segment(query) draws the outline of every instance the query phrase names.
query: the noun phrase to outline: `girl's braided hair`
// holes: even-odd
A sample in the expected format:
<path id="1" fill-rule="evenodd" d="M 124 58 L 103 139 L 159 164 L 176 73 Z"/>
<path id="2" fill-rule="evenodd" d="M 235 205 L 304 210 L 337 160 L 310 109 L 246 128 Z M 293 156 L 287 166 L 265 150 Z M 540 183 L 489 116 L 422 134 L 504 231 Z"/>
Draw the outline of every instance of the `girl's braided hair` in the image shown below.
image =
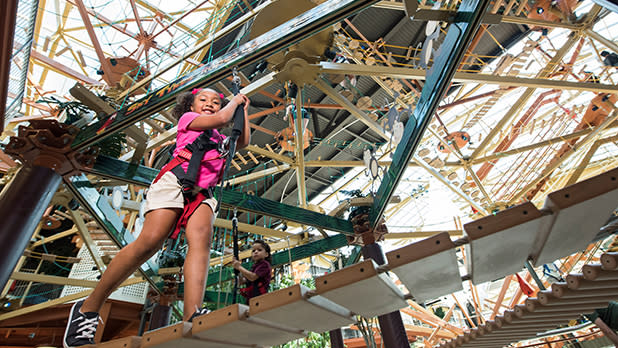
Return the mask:
<path id="1" fill-rule="evenodd" d="M 191 107 L 196 97 L 202 89 L 195 89 L 193 90 L 184 92 L 178 95 L 176 99 L 176 103 L 171 112 L 172 116 L 178 120 L 186 113 L 191 111 Z M 225 107 L 228 102 L 224 95 L 213 90 L 209 88 L 207 90 L 213 91 L 219 95 L 221 99 L 221 108 Z"/>

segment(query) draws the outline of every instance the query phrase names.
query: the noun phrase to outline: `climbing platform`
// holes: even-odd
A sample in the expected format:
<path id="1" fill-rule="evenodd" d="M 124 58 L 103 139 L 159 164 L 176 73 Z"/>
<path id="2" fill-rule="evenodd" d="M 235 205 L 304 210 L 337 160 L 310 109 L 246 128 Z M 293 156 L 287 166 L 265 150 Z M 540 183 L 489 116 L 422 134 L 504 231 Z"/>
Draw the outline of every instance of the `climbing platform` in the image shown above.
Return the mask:
<path id="1" fill-rule="evenodd" d="M 404 294 L 390 279 L 386 273 L 379 273 L 377 264 L 373 260 L 369 259 L 354 265 L 328 274 L 320 277 L 316 278 L 316 293 L 328 299 L 349 309 L 353 312 L 368 317 L 372 317 L 381 315 L 396 311 L 407 306 Z M 372 301 L 367 301 L 367 299 L 372 299 Z"/>
<path id="2" fill-rule="evenodd" d="M 449 234 L 445 232 L 387 253 L 388 268 L 393 271 L 406 286 L 416 301 L 420 302 L 458 291 L 463 289 L 456 256 L 455 245 L 451 240 Z"/>
<path id="3" fill-rule="evenodd" d="M 618 205 L 618 168 L 610 171 L 569 186 L 549 194 L 546 199 L 544 209 L 550 210 L 554 219 L 546 239 L 537 244 L 541 249 L 531 255 L 535 265 L 541 265 L 586 248 Z"/>
<path id="4" fill-rule="evenodd" d="M 462 290 L 462 276 L 459 269 L 467 269 L 469 279 L 476 284 L 506 276 L 520 271 L 526 261 L 531 260 L 539 265 L 583 249 L 590 243 L 618 202 L 618 168 L 560 190 L 549 195 L 542 210 L 529 203 L 521 204 L 465 225 L 466 238 L 453 242 L 446 231 L 387 253 L 387 263 L 380 266 L 370 259 L 316 278 L 316 290 L 298 284 L 253 298 L 248 305 L 235 304 L 195 318 L 192 324 L 184 322 L 147 332 L 141 337 L 130 337 L 104 343 L 99 346 L 111 348 L 162 347 L 268 347 L 306 336 L 308 332 L 325 332 L 355 323 L 356 314 L 370 317 L 382 315 L 407 307 L 406 299 L 415 299 L 418 303 Z M 618 299 L 618 253 L 606 253 L 601 256 L 600 264 L 583 266 L 581 274 L 573 274 L 566 277 L 565 282 L 553 284 L 551 290 L 539 292 L 537 296 L 468 332 L 442 344 L 441 347 L 482 347 L 499 346 L 528 338 L 604 306 L 611 300 Z M 456 253 L 458 246 L 466 244 L 466 265 L 459 264 Z M 397 286 L 390 276 L 392 271 L 406 288 Z"/>
<path id="5" fill-rule="evenodd" d="M 517 305 L 514 309 L 505 311 L 502 315 L 475 328 L 466 333 L 440 345 L 439 348 L 470 347 L 499 347 L 525 339 L 532 339 L 538 334 L 565 324 L 583 314 L 591 314 L 595 309 L 606 307 L 611 300 L 618 300 L 618 253 L 606 253 L 601 256 L 601 264 L 593 265 L 585 265 L 582 269 L 582 274 L 572 274 L 567 276 L 565 282 L 559 282 L 552 284 L 552 289 L 539 292 L 536 298 L 527 298 L 524 305 Z"/>
<path id="6" fill-rule="evenodd" d="M 467 264 L 467 270 L 473 283 L 477 284 L 501 278 L 519 271 L 529 257 L 530 252 L 533 248 L 537 234 L 550 226 L 552 218 L 551 214 L 540 212 L 530 201 L 520 205 L 466 224 L 464 228 L 470 242 L 466 246 L 466 255 L 470 258 Z"/>
<path id="7" fill-rule="evenodd" d="M 204 347 L 217 346 L 221 343 L 230 344 L 230 346 L 247 347 L 254 346 L 258 344 L 262 346 L 270 346 L 282 344 L 292 340 L 306 336 L 306 332 L 301 330 L 274 324 L 274 323 L 249 316 L 249 306 L 241 304 L 235 304 L 195 318 L 193 324 L 191 333 L 193 337 L 213 342 L 213 343 Z"/>
<path id="8" fill-rule="evenodd" d="M 353 313 L 348 309 L 317 294 L 301 284 L 297 284 L 290 287 L 252 298 L 249 303 L 251 316 L 273 322 L 282 325 L 290 326 L 298 329 L 316 332 L 322 332 L 354 323 Z"/>

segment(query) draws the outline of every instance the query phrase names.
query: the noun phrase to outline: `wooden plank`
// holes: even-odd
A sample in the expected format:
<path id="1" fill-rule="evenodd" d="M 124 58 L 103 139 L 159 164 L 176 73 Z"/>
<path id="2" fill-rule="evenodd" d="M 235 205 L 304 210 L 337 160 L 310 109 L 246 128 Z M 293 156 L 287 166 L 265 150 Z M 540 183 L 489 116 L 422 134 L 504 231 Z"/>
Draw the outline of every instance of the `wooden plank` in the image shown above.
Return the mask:
<path id="1" fill-rule="evenodd" d="M 195 318 L 193 319 L 192 335 L 209 342 L 205 343 L 204 348 L 215 347 L 221 347 L 223 343 L 228 347 L 252 347 L 256 345 L 263 346 L 273 346 L 283 344 L 292 340 L 306 336 L 306 332 L 302 330 L 285 327 L 266 321 L 253 318 L 249 316 L 249 306 L 241 304 L 235 304 Z"/>
<path id="2" fill-rule="evenodd" d="M 385 273 L 378 273 L 377 265 L 371 258 L 352 266 L 325 275 L 315 279 L 316 287 L 316 293 L 344 307 L 349 309 L 353 312 L 369 318 L 388 313 L 407 307 L 407 303 L 403 294 Z"/>
<path id="3" fill-rule="evenodd" d="M 351 312 L 347 309 L 321 296 L 310 294 L 310 290 L 301 284 L 297 284 L 290 287 L 252 298 L 249 303 L 251 316 L 262 319 L 282 325 L 319 333 L 349 325 L 355 322 Z"/>
<path id="4" fill-rule="evenodd" d="M 513 274 L 521 270 L 532 251 L 536 237 L 540 233 L 546 234 L 550 227 L 552 217 L 539 211 L 530 201 L 526 203 L 501 211 L 494 215 L 490 215 L 464 225 L 469 242 L 466 246 L 467 264 L 467 269 L 473 283 L 480 284 L 484 282 L 501 278 L 507 275 Z"/>
<path id="5" fill-rule="evenodd" d="M 455 292 L 463 289 L 457 259 L 455 253 L 455 246 L 447 233 L 441 233 L 431 237 L 390 252 L 386 254 L 389 269 L 395 273 L 410 292 L 417 302 L 421 302 Z"/>
<path id="6" fill-rule="evenodd" d="M 165 347 L 176 348 L 180 347 L 187 348 L 201 348 L 204 342 L 200 340 L 191 337 L 191 323 L 185 322 L 179 322 L 179 323 L 154 330 L 144 333 L 141 344 L 141 348 L 154 347 L 158 347 L 162 348 Z"/>
<path id="7" fill-rule="evenodd" d="M 552 211 L 555 217 L 551 229 L 538 243 L 539 249 L 534 251 L 532 258 L 535 265 L 541 265 L 584 249 L 590 243 L 618 205 L 618 167 L 607 172 L 569 186 L 557 191 L 550 193 L 546 199 L 544 208 Z"/>

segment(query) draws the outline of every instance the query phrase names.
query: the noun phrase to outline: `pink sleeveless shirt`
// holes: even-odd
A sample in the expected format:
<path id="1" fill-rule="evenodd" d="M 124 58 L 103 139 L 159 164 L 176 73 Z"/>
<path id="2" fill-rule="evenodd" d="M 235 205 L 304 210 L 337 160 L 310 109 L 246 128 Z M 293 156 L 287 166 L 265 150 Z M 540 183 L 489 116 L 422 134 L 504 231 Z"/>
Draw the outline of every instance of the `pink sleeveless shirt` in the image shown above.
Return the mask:
<path id="1" fill-rule="evenodd" d="M 218 176 L 225 162 L 225 158 L 220 158 L 204 161 L 204 159 L 211 159 L 217 157 L 218 153 L 217 149 L 213 149 L 205 152 L 201 165 L 198 177 L 195 184 L 200 187 L 205 188 L 216 186 L 219 180 Z M 184 148 L 195 140 L 202 132 L 188 129 L 188 127 L 195 118 L 200 117 L 209 117 L 207 116 L 200 116 L 200 114 L 195 112 L 186 112 L 180 119 L 177 126 L 176 148 L 173 154 L 175 157 L 180 150 Z M 213 128 L 211 140 L 217 143 L 222 142 L 226 137 Z M 184 162 L 181 167 L 186 171 L 190 162 Z"/>

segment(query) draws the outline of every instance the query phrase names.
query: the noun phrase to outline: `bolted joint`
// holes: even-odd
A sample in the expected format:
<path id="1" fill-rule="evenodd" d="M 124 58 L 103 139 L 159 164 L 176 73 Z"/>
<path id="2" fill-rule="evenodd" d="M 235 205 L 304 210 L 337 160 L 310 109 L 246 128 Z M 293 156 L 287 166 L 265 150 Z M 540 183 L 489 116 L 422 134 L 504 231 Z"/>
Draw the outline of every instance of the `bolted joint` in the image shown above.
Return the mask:
<path id="1" fill-rule="evenodd" d="M 368 245 L 383 240 L 385 235 L 388 231 L 384 219 L 382 218 L 374 229 L 371 228 L 369 217 L 370 210 L 371 208 L 367 206 L 361 206 L 351 210 L 349 219 L 352 223 L 354 232 L 354 236 L 347 236 L 349 243 L 357 245 Z"/>
<path id="2" fill-rule="evenodd" d="M 75 174 L 85 167 L 92 167 L 98 154 L 98 148 L 90 148 L 75 154 L 71 148 L 72 143 L 80 129 L 78 127 L 57 122 L 56 120 L 32 120 L 28 126 L 19 126 L 17 136 L 12 136 L 5 150 L 6 153 L 26 164 L 44 167 L 51 169 L 62 176 Z"/>

